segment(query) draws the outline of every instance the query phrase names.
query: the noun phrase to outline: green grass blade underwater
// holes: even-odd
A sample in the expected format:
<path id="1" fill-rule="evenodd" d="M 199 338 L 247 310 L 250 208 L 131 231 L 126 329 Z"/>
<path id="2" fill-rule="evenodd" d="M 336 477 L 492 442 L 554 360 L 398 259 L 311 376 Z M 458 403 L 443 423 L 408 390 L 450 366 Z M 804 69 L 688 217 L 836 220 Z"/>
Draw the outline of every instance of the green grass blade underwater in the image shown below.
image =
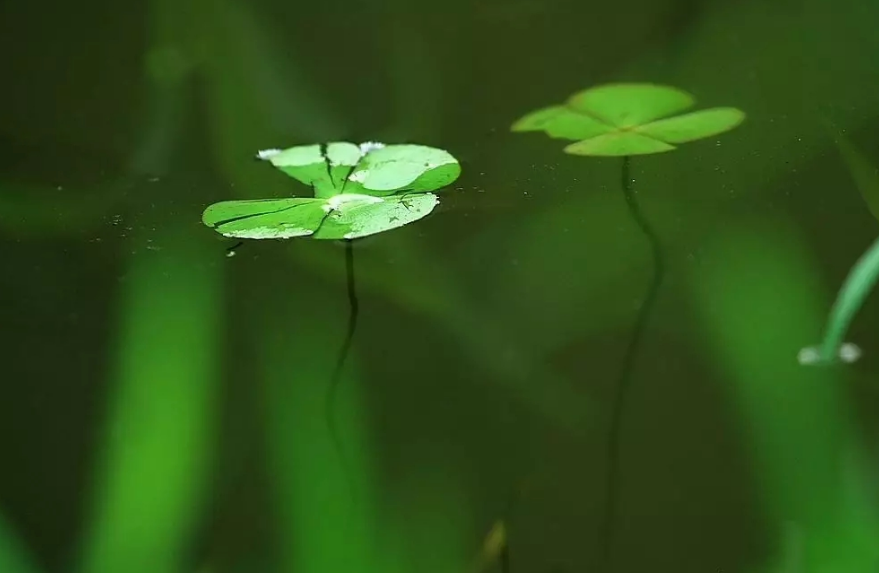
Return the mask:
<path id="1" fill-rule="evenodd" d="M 80 573 L 99 573 L 177 571 L 186 563 L 195 526 L 207 494 L 215 440 L 215 394 L 220 372 L 222 277 L 216 261 L 216 245 L 208 239 L 192 239 L 186 223 L 166 224 L 166 230 L 150 239 L 175 247 L 131 257 L 117 308 L 116 355 L 104 428 L 91 499 L 90 520 L 82 543 Z"/>
<path id="2" fill-rule="evenodd" d="M 817 332 L 824 312 L 813 262 L 809 260 L 806 247 L 791 224 L 774 220 L 738 221 L 704 249 L 703 264 L 692 269 L 689 277 L 697 310 L 706 331 L 709 350 L 720 366 L 714 377 L 726 384 L 741 417 L 741 426 L 755 462 L 754 476 L 761 490 L 762 506 L 768 527 L 780 531 L 792 521 L 803 530 L 805 571 L 874 572 L 879 566 L 879 509 L 868 485 L 876 479 L 869 451 L 859 436 L 846 390 L 845 370 L 801 368 L 791 357 L 805 332 Z"/>
<path id="3" fill-rule="evenodd" d="M 369 420 L 356 360 L 350 360 L 342 374 L 335 412 L 347 467 L 343 463 L 327 430 L 325 411 L 327 385 L 344 324 L 344 303 L 334 305 L 329 292 L 305 306 L 276 298 L 277 294 L 265 292 L 266 300 L 274 300 L 273 305 L 262 307 L 272 311 L 253 317 L 251 328 L 261 334 L 258 345 L 261 382 L 263 386 L 267 416 L 265 428 L 277 511 L 281 572 L 322 573 L 326 571 L 382 571 L 372 550 L 378 525 L 372 504 L 379 497 L 374 481 L 376 455 L 369 430 Z M 349 481 L 354 483 L 358 497 L 352 500 Z"/>
<path id="4" fill-rule="evenodd" d="M 857 189 L 872 215 L 879 221 L 879 167 L 868 159 L 864 153 L 846 136 L 842 130 L 836 127 L 828 121 L 824 121 L 826 128 L 830 133 Z"/>
<path id="5" fill-rule="evenodd" d="M 798 360 L 805 365 L 823 364 L 824 365 L 842 362 L 853 362 L 861 356 L 861 350 L 856 344 L 845 341 L 845 335 L 867 297 L 871 294 L 879 277 L 879 239 L 877 239 L 857 261 L 849 273 L 836 298 L 827 321 L 824 338 L 819 345 L 803 348 L 798 355 Z M 825 122 L 842 156 L 858 190 L 874 217 L 879 218 L 879 171 L 844 135 L 841 131 L 832 126 L 829 122 Z"/>
<path id="6" fill-rule="evenodd" d="M 17 536 L 10 523 L 0 514 L 0 572 L 7 573 L 42 573 L 40 569 L 32 557 L 28 549 L 21 539 Z"/>

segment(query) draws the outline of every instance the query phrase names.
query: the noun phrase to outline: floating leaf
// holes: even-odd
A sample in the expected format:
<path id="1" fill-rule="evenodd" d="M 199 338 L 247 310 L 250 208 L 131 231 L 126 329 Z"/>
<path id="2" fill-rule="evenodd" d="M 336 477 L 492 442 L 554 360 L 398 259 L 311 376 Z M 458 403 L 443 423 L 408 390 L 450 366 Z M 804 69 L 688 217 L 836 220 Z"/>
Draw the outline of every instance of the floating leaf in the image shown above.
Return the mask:
<path id="1" fill-rule="evenodd" d="M 280 199 L 236 201 L 226 201 L 213 204 L 206 209 L 202 217 L 204 224 L 225 236 L 233 238 L 260 239 L 280 239 L 311 235 L 316 231 L 326 216 L 323 200 L 314 198 L 288 198 Z"/>
<path id="2" fill-rule="evenodd" d="M 333 187 L 335 191 L 340 192 L 343 190 L 346 181 L 352 171 L 356 166 L 363 156 L 362 146 L 358 146 L 352 143 L 346 142 L 334 142 L 327 145 L 326 155 L 326 159 L 329 165 L 329 170 Z"/>
<path id="3" fill-rule="evenodd" d="M 621 156 L 659 153 L 676 149 L 672 145 L 650 137 L 631 132 L 616 132 L 584 140 L 565 146 L 564 151 L 569 154 L 591 156 Z"/>
<path id="4" fill-rule="evenodd" d="M 711 136 L 734 128 L 744 120 L 745 114 L 736 108 L 716 108 L 667 118 L 668 115 L 683 111 L 695 104 L 691 95 L 676 88 L 650 84 L 623 84 L 606 85 L 585 90 L 570 97 L 564 105 L 541 108 L 528 114 L 513 124 L 512 131 L 545 131 L 550 137 L 579 140 L 565 148 L 566 153 L 577 155 L 600 156 L 618 156 L 652 154 L 674 150 L 676 144 Z"/>
<path id="5" fill-rule="evenodd" d="M 427 216 L 438 203 L 438 197 L 431 193 L 417 193 L 419 194 L 399 195 L 387 197 L 378 197 L 367 195 L 344 194 L 333 197 L 330 202 L 337 199 L 324 223 L 314 235 L 315 239 L 353 239 L 367 236 L 398 228 Z"/>
<path id="6" fill-rule="evenodd" d="M 460 174 L 460 167 L 456 159 L 446 151 L 421 145 L 391 145 L 369 142 L 358 145 L 346 142 L 333 142 L 324 146 L 312 145 L 260 152 L 259 156 L 294 178 L 314 188 L 315 198 L 293 198 L 219 202 L 208 207 L 203 214 L 203 223 L 227 237 L 251 239 L 279 239 L 306 236 L 322 239 L 353 239 L 397 228 L 424 217 L 432 211 L 438 202 L 437 196 L 429 193 L 453 182 Z"/>
<path id="7" fill-rule="evenodd" d="M 359 188 L 350 188 L 346 185 L 346 191 L 376 195 L 388 195 L 403 191 L 431 191 L 450 184 L 460 175 L 460 168 L 456 159 L 444 150 L 418 145 L 390 145 L 372 150 L 365 154 L 349 177 L 349 185 L 354 182 Z"/>
<path id="8" fill-rule="evenodd" d="M 327 162 L 322 152 L 320 144 L 293 147 L 283 150 L 268 150 L 260 151 L 258 157 L 269 161 L 276 167 L 291 177 L 305 184 L 314 188 L 315 196 L 320 197 L 330 196 L 336 192 L 327 167 Z"/>
<path id="9" fill-rule="evenodd" d="M 316 197 L 323 198 L 342 193 L 356 193 L 380 196 L 406 191 L 431 191 L 452 183 L 460 174 L 460 167 L 456 159 L 445 150 L 419 145 L 387 145 L 371 142 L 364 143 L 359 146 L 346 142 L 328 143 L 324 151 L 320 145 L 299 146 L 283 150 L 268 150 L 260 152 L 259 157 L 270 161 L 273 165 L 292 177 L 314 188 Z"/>
<path id="10" fill-rule="evenodd" d="M 690 108 L 696 102 L 691 95 L 676 88 L 650 84 L 635 84 L 621 83 L 601 86 L 585 90 L 570 97 L 566 106 L 577 112 L 587 114 L 619 128 L 628 128 L 643 124 Z"/>
<path id="11" fill-rule="evenodd" d="M 281 239 L 312 235 L 317 239 L 353 239 L 397 228 L 424 217 L 430 213 L 438 203 L 438 196 L 428 193 L 422 193 L 384 197 L 347 193 L 335 195 L 326 200 L 314 198 L 294 198 L 271 200 L 239 201 L 226 201 L 212 205 L 206 209 L 203 218 L 205 224 L 225 236 L 233 238 L 256 239 Z"/>
<path id="12" fill-rule="evenodd" d="M 545 131 L 550 137 L 565 139 L 586 139 L 598 136 L 613 131 L 615 127 L 562 106 L 553 106 L 535 111 L 522 118 L 513 125 L 512 130 L 521 132 L 528 131 Z"/>
<path id="13" fill-rule="evenodd" d="M 634 128 L 639 133 L 669 143 L 683 143 L 719 134 L 732 129 L 740 124 L 744 119 L 745 115 L 740 109 L 728 108 L 716 108 L 694 112 L 671 118 L 656 121 Z"/>

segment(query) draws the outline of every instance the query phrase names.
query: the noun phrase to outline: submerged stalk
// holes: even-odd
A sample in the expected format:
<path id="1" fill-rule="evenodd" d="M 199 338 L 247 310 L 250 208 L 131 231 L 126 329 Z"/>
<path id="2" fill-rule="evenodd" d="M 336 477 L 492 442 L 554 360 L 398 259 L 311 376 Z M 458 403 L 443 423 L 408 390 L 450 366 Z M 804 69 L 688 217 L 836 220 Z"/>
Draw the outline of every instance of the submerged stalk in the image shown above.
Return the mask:
<path id="1" fill-rule="evenodd" d="M 346 276 L 347 280 L 347 293 L 349 304 L 349 315 L 346 334 L 333 370 L 327 390 L 325 405 L 325 411 L 329 433 L 340 460 L 344 474 L 351 490 L 352 500 L 356 497 L 355 487 L 349 465 L 345 456 L 335 417 L 335 400 L 343 369 L 352 345 L 357 323 L 359 304 L 357 299 L 354 269 L 353 239 L 345 239 Z"/>
<path id="2" fill-rule="evenodd" d="M 663 279 L 665 266 L 660 242 L 658 236 L 641 211 L 634 193 L 630 171 L 630 157 L 623 157 L 621 180 L 624 196 L 631 216 L 649 242 L 652 251 L 653 265 L 653 276 L 635 322 L 634 328 L 623 358 L 622 365 L 612 405 L 607 446 L 607 466 L 605 502 L 600 532 L 601 571 L 609 571 L 614 537 L 614 523 L 619 494 L 617 490 L 620 470 L 620 434 L 625 403 L 631 383 L 631 376 L 634 364 L 648 319 Z"/>

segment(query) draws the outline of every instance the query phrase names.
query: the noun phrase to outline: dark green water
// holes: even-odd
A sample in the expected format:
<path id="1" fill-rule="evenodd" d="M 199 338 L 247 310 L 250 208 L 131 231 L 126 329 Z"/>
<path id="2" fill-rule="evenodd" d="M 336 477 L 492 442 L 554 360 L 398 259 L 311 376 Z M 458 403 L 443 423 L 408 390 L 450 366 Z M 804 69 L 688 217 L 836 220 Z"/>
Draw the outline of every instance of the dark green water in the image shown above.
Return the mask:
<path id="1" fill-rule="evenodd" d="M 879 458 L 877 452 L 879 301 L 868 298 L 849 334 L 864 356 L 848 367 L 804 368 L 796 360 L 798 349 L 818 342 L 836 290 L 879 229 L 861 193 L 879 184 L 879 4 L 867 1 L 627 0 L 612 3 L 530 0 L 412 3 L 157 0 L 138 3 L 3 3 L 0 13 L 0 236 L 4 255 L 0 277 L 0 573 L 283 572 L 471 573 L 504 570 L 498 562 L 476 567 L 484 538 L 498 519 L 505 520 L 510 572 L 875 572 L 879 566 Z M 326 390 L 349 319 L 343 247 L 313 240 L 248 241 L 227 258 L 234 243 L 201 224 L 203 208 L 217 200 L 289 197 L 305 188 L 253 157 L 257 150 L 336 140 L 422 143 L 454 153 L 463 171 L 428 218 L 353 245 L 360 315 L 334 405 L 343 456 L 330 438 L 325 412 Z M 632 194 L 661 240 L 666 273 L 634 356 L 621 423 L 611 542 L 602 542 L 611 413 L 627 347 L 652 275 L 651 247 L 630 216 L 621 184 L 622 159 L 566 156 L 562 139 L 509 132 L 514 120 L 580 90 L 613 81 L 676 85 L 696 97 L 696 109 L 733 106 L 748 114 L 741 127 L 658 154 L 631 158 Z M 853 172 L 828 125 L 843 133 L 865 163 Z"/>

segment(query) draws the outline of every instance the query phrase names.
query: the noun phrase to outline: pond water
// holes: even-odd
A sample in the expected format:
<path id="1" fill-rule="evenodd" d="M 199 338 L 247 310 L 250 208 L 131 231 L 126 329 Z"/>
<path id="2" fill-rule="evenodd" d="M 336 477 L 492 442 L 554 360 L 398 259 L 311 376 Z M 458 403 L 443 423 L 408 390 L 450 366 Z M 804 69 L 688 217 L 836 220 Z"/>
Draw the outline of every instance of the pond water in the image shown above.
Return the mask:
<path id="1" fill-rule="evenodd" d="M 724 572 L 879 571 L 878 301 L 868 296 L 846 335 L 860 359 L 824 367 L 800 365 L 797 354 L 820 341 L 838 288 L 879 231 L 879 4 L 854 0 L 655 1 L 489 0 L 409 3 L 157 0 L 134 3 L 6 3 L 0 7 L 0 240 L 4 244 L 0 315 L 0 573 L 252 573 Z M 305 236 L 275 241 L 228 238 L 201 222 L 213 202 L 311 196 L 311 189 L 255 157 L 259 151 L 338 141 L 418 144 L 448 151 L 460 165 L 460 176 L 435 191 L 440 203 L 427 217 L 348 243 Z M 675 86 L 694 100 L 649 118 L 717 108 L 741 109 L 745 120 L 655 154 L 600 156 L 564 152 L 574 141 L 510 129 L 519 118 L 590 88 L 621 82 Z M 602 108 L 626 107 L 616 94 Z"/>

